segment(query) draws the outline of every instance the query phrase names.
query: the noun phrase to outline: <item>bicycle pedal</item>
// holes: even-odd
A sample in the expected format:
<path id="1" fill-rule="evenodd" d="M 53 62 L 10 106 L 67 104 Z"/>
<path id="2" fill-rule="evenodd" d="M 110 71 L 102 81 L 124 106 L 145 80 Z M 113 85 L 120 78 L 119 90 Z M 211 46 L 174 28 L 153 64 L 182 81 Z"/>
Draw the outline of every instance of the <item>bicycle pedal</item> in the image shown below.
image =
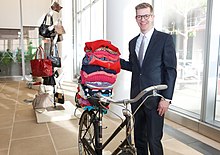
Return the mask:
<path id="1" fill-rule="evenodd" d="M 107 127 L 103 127 L 102 129 L 107 129 L 109 127 L 105 126 Z"/>
<path id="2" fill-rule="evenodd" d="M 118 155 L 135 155 L 136 153 L 136 149 L 133 147 L 128 146 L 128 147 L 123 148 L 120 154 Z"/>

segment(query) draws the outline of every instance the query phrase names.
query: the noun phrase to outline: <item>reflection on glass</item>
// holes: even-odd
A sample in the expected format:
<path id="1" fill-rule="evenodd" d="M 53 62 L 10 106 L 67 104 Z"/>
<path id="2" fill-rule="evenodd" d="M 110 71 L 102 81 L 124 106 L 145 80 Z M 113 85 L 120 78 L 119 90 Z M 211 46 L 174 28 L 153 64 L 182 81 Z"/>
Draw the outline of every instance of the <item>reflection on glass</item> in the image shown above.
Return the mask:
<path id="1" fill-rule="evenodd" d="M 217 77 L 218 75 L 217 80 L 217 89 L 216 100 L 215 115 L 215 120 L 220 121 L 220 64 L 218 67 L 218 72 Z M 220 42 L 219 43 L 219 53 L 220 51 Z M 218 61 L 220 61 L 220 53 L 219 56 Z M 220 37 L 219 40 L 220 41 Z"/>
<path id="2" fill-rule="evenodd" d="M 163 31 L 172 34 L 176 48 L 176 51 L 178 64 L 177 68 L 178 72 L 172 106 L 174 106 L 200 115 L 201 100 L 202 90 L 203 66 L 203 61 L 205 38 L 207 0 L 184 0 L 186 1 L 178 0 L 166 0 L 165 6 L 163 6 L 164 10 L 163 25 Z"/>
<path id="3" fill-rule="evenodd" d="M 0 72 L 0 77 L 9 76 L 22 76 L 22 61 L 21 46 L 20 33 L 16 31 L 10 29 L 6 29 L 3 31 L 2 29 L 1 33 L 6 35 L 0 35 L 0 67 L 1 65 Z M 34 58 L 36 49 L 38 45 L 39 41 L 39 38 L 37 38 L 38 34 L 38 28 L 24 28 L 24 51 L 25 71 L 26 75 L 31 73 L 30 64 L 30 60 Z"/>

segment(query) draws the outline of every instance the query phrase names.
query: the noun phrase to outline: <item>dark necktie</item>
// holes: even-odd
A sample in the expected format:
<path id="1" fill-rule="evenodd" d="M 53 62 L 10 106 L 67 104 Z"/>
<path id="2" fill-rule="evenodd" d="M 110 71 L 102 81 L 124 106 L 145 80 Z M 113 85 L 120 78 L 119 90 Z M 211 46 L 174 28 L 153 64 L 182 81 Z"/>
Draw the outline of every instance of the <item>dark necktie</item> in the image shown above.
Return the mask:
<path id="1" fill-rule="evenodd" d="M 140 65 L 141 66 L 142 66 L 143 56 L 143 55 L 145 51 L 144 52 L 145 41 L 146 37 L 144 35 L 142 38 L 141 44 L 139 50 L 138 57 Z"/>

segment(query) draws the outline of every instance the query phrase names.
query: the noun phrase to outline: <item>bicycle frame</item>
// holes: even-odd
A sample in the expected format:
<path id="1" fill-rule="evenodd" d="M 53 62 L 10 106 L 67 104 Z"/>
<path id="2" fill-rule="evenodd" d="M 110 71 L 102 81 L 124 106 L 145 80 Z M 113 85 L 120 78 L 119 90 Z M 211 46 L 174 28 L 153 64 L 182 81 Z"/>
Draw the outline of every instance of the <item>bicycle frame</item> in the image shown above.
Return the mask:
<path id="1" fill-rule="evenodd" d="M 126 132 L 126 137 L 122 143 L 113 151 L 112 155 L 117 155 L 121 150 L 122 147 L 123 149 L 126 145 L 126 148 L 130 148 L 130 150 L 132 150 L 131 129 L 131 114 L 130 116 L 129 112 L 123 112 L 123 113 L 125 117 L 124 121 L 118 126 L 107 140 L 103 143 L 102 142 L 102 128 L 103 130 L 102 123 L 102 116 L 103 118 L 102 110 L 100 107 L 95 113 L 93 118 L 89 125 L 87 130 L 84 135 L 85 135 L 88 130 L 93 122 L 94 120 L 96 125 L 97 123 L 98 129 L 98 135 L 95 135 L 95 149 L 93 149 L 87 141 L 88 140 L 82 139 L 82 141 L 86 148 L 92 155 L 102 155 L 102 152 L 109 143 L 118 135 L 120 131 L 124 129 L 125 126 Z M 135 150 L 132 151 L 135 152 Z"/>
<path id="2" fill-rule="evenodd" d="M 102 131 L 103 127 L 102 127 L 103 107 L 101 106 L 97 107 L 92 110 L 93 113 L 91 119 L 90 118 L 90 123 L 87 127 L 86 131 L 82 137 L 83 138 L 80 138 L 83 144 L 84 148 L 88 152 L 89 150 L 89 154 L 96 155 L 102 155 L 104 149 L 118 134 L 125 126 L 126 132 L 126 136 L 125 138 L 119 146 L 113 151 L 112 155 L 117 155 L 120 151 L 130 153 L 131 155 L 135 155 L 135 148 L 132 143 L 131 131 L 132 131 L 131 125 L 131 121 L 132 117 L 137 111 L 140 107 L 147 99 L 148 98 L 152 96 L 158 96 L 163 98 L 164 97 L 159 94 L 157 94 L 156 90 L 162 90 L 168 88 L 163 85 L 157 85 L 159 86 L 154 86 L 147 88 L 141 92 L 134 99 L 126 100 L 115 101 L 111 99 L 105 97 L 100 94 L 97 94 L 97 96 L 95 96 L 100 98 L 100 102 L 113 103 L 123 103 L 125 106 L 125 110 L 124 108 L 123 114 L 125 118 L 122 122 L 114 131 L 108 139 L 103 143 L 102 142 Z M 134 103 L 138 100 L 145 94 L 150 91 L 153 91 L 152 95 L 148 95 L 142 102 L 132 116 L 127 107 L 128 104 Z M 90 145 L 88 141 L 84 138 L 86 134 L 89 130 L 92 124 L 95 125 L 94 128 L 95 140 L 95 144 L 94 148 Z M 80 125 L 82 120 L 80 118 Z M 89 111 L 88 108 L 87 111 Z"/>

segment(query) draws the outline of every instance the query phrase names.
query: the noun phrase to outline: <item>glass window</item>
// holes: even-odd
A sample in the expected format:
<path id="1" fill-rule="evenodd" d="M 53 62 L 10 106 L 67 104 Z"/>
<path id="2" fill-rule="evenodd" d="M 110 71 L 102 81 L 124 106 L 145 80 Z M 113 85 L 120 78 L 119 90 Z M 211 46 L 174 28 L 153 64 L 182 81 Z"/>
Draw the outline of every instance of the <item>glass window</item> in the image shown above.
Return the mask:
<path id="1" fill-rule="evenodd" d="M 215 120 L 220 121 L 220 67 L 219 65 L 218 70 L 217 84 L 217 88 L 216 101 L 215 116 Z M 219 52 L 220 54 L 220 49 Z"/>
<path id="2" fill-rule="evenodd" d="M 90 0 L 81 0 L 81 4 L 82 8 L 83 8 L 90 4 Z"/>
<path id="3" fill-rule="evenodd" d="M 206 27 L 206 20 L 207 0 L 187 0 L 183 1 L 179 0 L 166 0 L 166 3 L 163 3 L 164 13 L 162 19 L 162 29 L 166 32 L 172 34 L 176 48 L 177 59 L 178 63 L 177 68 L 178 72 L 178 76 L 176 82 L 175 91 L 173 99 L 173 103 L 171 107 L 186 110 L 195 114 L 200 114 L 201 107 L 202 87 L 204 56 L 205 33 Z"/>
<path id="4" fill-rule="evenodd" d="M 1 30 L 2 34 L 6 34 L 0 36 L 0 61 L 1 69 L 0 76 L 21 76 L 22 74 L 22 61 L 21 46 L 20 31 L 11 29 L 4 29 L 6 30 Z M 26 75 L 31 73 L 30 64 L 30 60 L 34 58 L 36 50 L 39 44 L 38 32 L 38 28 L 34 28 L 24 27 L 24 51 L 25 71 Z"/>
<path id="5" fill-rule="evenodd" d="M 78 0 L 77 2 L 76 0 L 76 4 L 79 8 L 80 3 L 81 3 L 83 7 L 80 8 L 82 9 L 77 10 L 76 18 L 75 23 L 76 21 L 76 72 L 79 73 L 81 67 L 82 59 L 84 56 L 84 50 L 85 42 L 86 42 L 98 39 L 103 39 L 104 33 L 104 10 L 103 5 L 104 1 L 102 0 L 92 0 L 94 1 L 86 0 L 82 1 Z"/>
<path id="6" fill-rule="evenodd" d="M 216 102 L 214 109 L 215 109 L 215 115 L 214 119 L 219 122 L 220 122 L 220 32 L 219 28 L 220 26 L 220 22 L 215 22 L 218 21 L 219 21 L 219 13 L 220 11 L 218 6 L 220 5 L 220 1 L 219 0 L 215 0 L 213 1 L 212 14 L 212 25 L 211 42 L 211 46 L 213 51 L 217 52 L 219 53 L 215 55 L 218 55 L 218 62 L 216 63 L 217 65 L 218 70 L 216 78 L 217 79 L 216 81 L 217 85 Z"/>

